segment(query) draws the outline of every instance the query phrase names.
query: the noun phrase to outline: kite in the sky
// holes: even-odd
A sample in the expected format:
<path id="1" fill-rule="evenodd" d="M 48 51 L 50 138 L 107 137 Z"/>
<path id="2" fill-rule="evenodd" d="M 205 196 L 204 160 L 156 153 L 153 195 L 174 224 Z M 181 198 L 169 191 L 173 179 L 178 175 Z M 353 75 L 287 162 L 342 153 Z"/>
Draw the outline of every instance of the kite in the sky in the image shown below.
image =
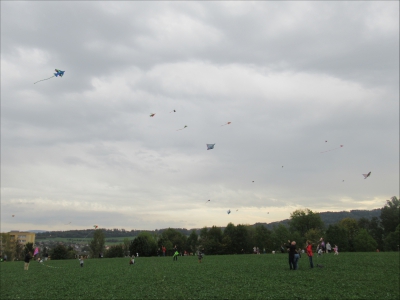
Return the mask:
<path id="1" fill-rule="evenodd" d="M 252 181 L 253 183 L 255 182 L 253 181 Z"/>
<path id="2" fill-rule="evenodd" d="M 155 115 L 155 113 L 150 114 L 150 117 L 154 117 Z"/>
<path id="3" fill-rule="evenodd" d="M 38 253 L 39 255 L 39 249 L 37 246 L 34 251 L 33 256 L 37 255 Z"/>
<path id="4" fill-rule="evenodd" d="M 186 124 L 183 128 L 176 130 L 177 131 L 183 130 L 184 129 L 188 127 Z"/>
<path id="5" fill-rule="evenodd" d="M 206 144 L 207 146 L 207 150 L 215 149 L 214 148 L 215 144 Z"/>
<path id="6" fill-rule="evenodd" d="M 327 140 L 325 140 L 325 142 L 326 144 Z"/>
<path id="7" fill-rule="evenodd" d="M 174 110 L 169 113 L 176 112 L 175 108 Z"/>
<path id="8" fill-rule="evenodd" d="M 207 200 L 206 203 L 210 202 L 210 200 Z"/>
<path id="9" fill-rule="evenodd" d="M 227 214 L 230 214 L 231 212 L 230 208 L 227 212 Z"/>
<path id="10" fill-rule="evenodd" d="M 366 179 L 371 175 L 371 172 L 367 173 L 369 174 L 361 174 L 365 177 L 363 178 Z"/>
<path id="11" fill-rule="evenodd" d="M 226 124 L 221 125 L 221 127 L 227 125 L 231 124 L 231 122 L 227 122 Z"/>
<path id="12" fill-rule="evenodd" d="M 320 153 L 325 153 L 331 151 L 339 149 L 343 147 L 343 145 L 340 145 L 340 147 L 335 148 L 325 151 L 324 151 Z"/>
<path id="13" fill-rule="evenodd" d="M 41 81 L 47 80 L 52 78 L 55 77 L 59 77 L 57 76 L 63 77 L 65 71 L 60 71 L 62 70 L 55 69 L 56 73 L 54 73 L 54 75 L 48 78 L 40 80 L 34 83 L 35 84 Z"/>
<path id="14" fill-rule="evenodd" d="M 15 215 L 12 215 L 13 218 Z"/>
<path id="15" fill-rule="evenodd" d="M 239 209 L 235 210 L 238 211 L 238 210 Z"/>
<path id="16" fill-rule="evenodd" d="M 93 226 L 96 230 L 98 227 L 98 225 L 93 225 Z"/>

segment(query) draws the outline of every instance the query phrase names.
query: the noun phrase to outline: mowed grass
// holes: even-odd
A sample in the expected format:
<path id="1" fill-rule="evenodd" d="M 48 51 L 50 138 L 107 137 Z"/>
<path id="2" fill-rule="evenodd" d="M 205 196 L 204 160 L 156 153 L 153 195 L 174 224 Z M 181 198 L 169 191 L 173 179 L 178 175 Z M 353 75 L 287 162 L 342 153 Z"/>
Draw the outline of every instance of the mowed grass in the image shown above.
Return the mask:
<path id="1" fill-rule="evenodd" d="M 28 272 L 23 270 L 23 262 L 12 262 L 0 263 L 1 289 L 1 299 L 399 299 L 399 252 L 392 253 L 342 253 L 338 256 L 327 254 L 321 257 L 314 256 L 314 264 L 322 264 L 323 268 L 310 269 L 307 256 L 303 255 L 299 263 L 299 270 L 290 271 L 287 254 L 205 256 L 200 265 L 195 257 L 180 257 L 174 262 L 171 257 L 136 258 L 136 265 L 128 265 L 129 258 L 97 259 L 85 260 L 83 269 L 77 260 L 50 261 L 45 263 L 31 262 Z"/>

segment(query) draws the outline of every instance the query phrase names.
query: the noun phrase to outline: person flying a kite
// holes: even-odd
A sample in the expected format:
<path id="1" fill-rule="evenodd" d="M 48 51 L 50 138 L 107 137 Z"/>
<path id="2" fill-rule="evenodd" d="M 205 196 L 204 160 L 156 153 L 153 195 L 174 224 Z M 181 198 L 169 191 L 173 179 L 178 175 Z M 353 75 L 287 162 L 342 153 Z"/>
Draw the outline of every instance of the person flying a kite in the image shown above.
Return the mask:
<path id="1" fill-rule="evenodd" d="M 59 77 L 57 76 L 63 77 L 63 76 L 65 72 L 66 71 L 62 71 L 58 69 L 55 69 L 56 73 L 54 73 L 54 75 L 48 78 L 40 80 L 34 83 L 35 84 L 41 81 L 47 80 L 52 78 L 55 77 Z"/>

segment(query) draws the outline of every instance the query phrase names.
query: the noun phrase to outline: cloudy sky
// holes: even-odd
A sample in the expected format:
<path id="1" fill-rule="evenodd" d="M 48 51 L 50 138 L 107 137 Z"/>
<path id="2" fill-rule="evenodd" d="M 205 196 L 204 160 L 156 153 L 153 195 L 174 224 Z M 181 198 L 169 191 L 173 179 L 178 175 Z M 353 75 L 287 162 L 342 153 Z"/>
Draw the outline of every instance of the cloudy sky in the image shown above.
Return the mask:
<path id="1" fill-rule="evenodd" d="M 157 229 L 169 227 L 198 228 L 205 226 L 277 221 L 288 218 L 295 209 L 308 208 L 318 212 L 381 208 L 391 196 L 399 195 L 399 2 L 352 1 L 348 2 L 164 2 L 21 2 L 1 1 L 1 230 L 62 230 L 91 228 L 95 223 L 102 228 Z M 35 82 L 52 76 L 55 68 L 65 70 L 64 77 Z M 215 143 L 215 149 L 207 151 L 206 143 Z M 361 174 L 371 172 L 371 176 L 365 180 Z"/>

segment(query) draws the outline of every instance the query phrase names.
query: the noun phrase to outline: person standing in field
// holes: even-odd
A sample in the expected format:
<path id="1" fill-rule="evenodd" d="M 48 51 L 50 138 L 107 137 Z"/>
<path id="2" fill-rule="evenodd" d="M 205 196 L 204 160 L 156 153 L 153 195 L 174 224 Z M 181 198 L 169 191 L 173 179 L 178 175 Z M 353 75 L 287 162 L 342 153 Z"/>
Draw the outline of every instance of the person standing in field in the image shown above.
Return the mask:
<path id="1" fill-rule="evenodd" d="M 312 246 L 311 241 L 308 240 L 307 243 L 307 247 L 306 249 L 308 257 L 309 257 L 310 267 L 313 268 L 313 257 Z"/>
<path id="2" fill-rule="evenodd" d="M 164 258 L 165 256 L 166 250 L 165 246 L 162 246 L 162 251 Z"/>
<path id="3" fill-rule="evenodd" d="M 24 262 L 25 262 L 24 265 L 24 270 L 28 270 L 30 261 L 32 259 L 31 252 L 28 252 L 25 257 Z"/>
<path id="4" fill-rule="evenodd" d="M 198 254 L 198 259 L 199 263 L 201 263 L 203 256 L 203 255 L 199 249 Z"/>
<path id="5" fill-rule="evenodd" d="M 177 245 L 175 245 L 173 249 L 174 254 L 173 255 L 173 261 L 175 261 L 176 259 L 176 262 L 179 255 L 179 253 Z"/>
<path id="6" fill-rule="evenodd" d="M 326 247 L 326 253 L 330 253 L 332 249 L 332 248 L 329 242 L 327 242 Z"/>
<path id="7" fill-rule="evenodd" d="M 83 267 L 84 261 L 84 259 L 82 255 L 80 258 L 80 266 Z"/>
<path id="8" fill-rule="evenodd" d="M 322 249 L 322 253 L 324 253 L 326 250 L 324 239 L 321 237 L 320 242 L 321 240 L 320 248 Z"/>
<path id="9" fill-rule="evenodd" d="M 290 240 L 288 240 L 289 244 L 290 245 L 286 245 L 286 248 L 289 249 L 289 262 L 290 270 L 295 270 L 294 258 L 296 251 L 296 242 L 294 241 L 290 242 Z"/>

